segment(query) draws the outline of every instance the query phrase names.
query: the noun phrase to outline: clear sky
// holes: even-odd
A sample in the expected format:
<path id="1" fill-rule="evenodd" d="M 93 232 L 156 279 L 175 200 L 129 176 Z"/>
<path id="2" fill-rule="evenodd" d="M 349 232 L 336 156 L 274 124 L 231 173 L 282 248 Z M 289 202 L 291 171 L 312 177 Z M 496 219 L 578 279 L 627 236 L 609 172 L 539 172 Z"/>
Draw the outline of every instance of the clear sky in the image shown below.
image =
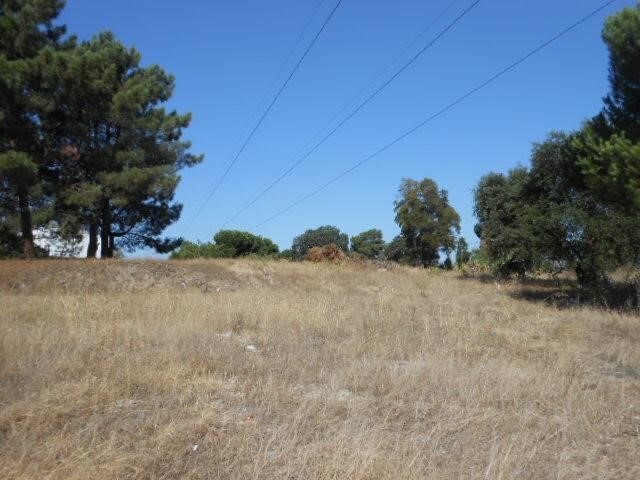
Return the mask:
<path id="1" fill-rule="evenodd" d="M 619 1 L 525 63 L 321 193 L 256 230 L 252 227 L 381 147 L 604 2 L 599 0 L 484 0 L 280 184 L 226 228 L 247 229 L 271 238 L 286 249 L 295 236 L 307 229 L 331 223 L 350 235 L 372 228 L 380 228 L 388 241 L 400 231 L 394 222 L 393 204 L 402 178 L 431 178 L 449 192 L 451 202 L 461 215 L 463 234 L 475 245 L 472 190 L 481 176 L 490 171 L 503 171 L 528 162 L 532 142 L 541 141 L 550 130 L 571 130 L 599 110 L 607 88 L 607 53 L 599 35 L 606 15 L 636 3 L 632 0 Z M 83 40 L 102 30 L 112 30 L 123 43 L 141 50 L 144 65 L 157 64 L 176 76 L 176 90 L 169 107 L 194 115 L 185 137 L 193 142 L 193 152 L 205 154 L 204 163 L 185 171 L 175 199 L 185 204 L 181 220 L 166 230 L 170 236 L 181 235 L 227 162 L 252 115 L 320 0 L 109 0 L 68 0 L 61 21 Z M 280 167 L 293 160 L 308 140 L 448 5 L 452 0 L 345 0 L 220 188 L 185 235 L 186 239 L 207 241 Z M 473 2 L 460 0 L 377 82 L 377 86 Z M 275 92 L 337 1 L 325 0 L 271 94 Z"/>

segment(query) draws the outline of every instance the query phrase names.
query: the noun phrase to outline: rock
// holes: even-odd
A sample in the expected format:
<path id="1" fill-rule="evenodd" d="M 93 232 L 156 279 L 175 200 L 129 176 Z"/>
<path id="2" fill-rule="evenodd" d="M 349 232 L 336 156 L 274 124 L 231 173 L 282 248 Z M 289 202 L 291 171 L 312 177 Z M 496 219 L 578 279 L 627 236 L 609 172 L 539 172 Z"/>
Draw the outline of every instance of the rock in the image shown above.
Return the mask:
<path id="1" fill-rule="evenodd" d="M 253 345 L 247 345 L 244 349 L 250 352 L 257 353 L 260 351 Z"/>
<path id="2" fill-rule="evenodd" d="M 274 450 L 268 450 L 265 455 L 268 460 L 273 460 L 277 459 L 278 455 L 278 453 Z"/>
<path id="3" fill-rule="evenodd" d="M 194 454 L 198 452 L 199 450 L 199 445 L 197 444 L 188 445 L 188 446 L 186 450 L 186 454 Z"/>
<path id="4" fill-rule="evenodd" d="M 354 395 L 353 394 L 349 389 L 341 389 L 336 393 L 335 398 L 338 400 L 342 401 L 347 400 Z"/>

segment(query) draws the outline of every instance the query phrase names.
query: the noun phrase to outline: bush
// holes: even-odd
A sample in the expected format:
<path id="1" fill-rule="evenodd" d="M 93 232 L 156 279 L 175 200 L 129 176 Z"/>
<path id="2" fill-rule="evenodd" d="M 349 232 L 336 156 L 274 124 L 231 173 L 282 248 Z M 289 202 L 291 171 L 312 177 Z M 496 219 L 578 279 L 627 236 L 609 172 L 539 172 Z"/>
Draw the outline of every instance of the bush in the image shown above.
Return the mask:
<path id="1" fill-rule="evenodd" d="M 464 278 L 470 278 L 480 276 L 487 274 L 491 272 L 491 268 L 488 264 L 471 259 L 466 263 L 459 266 L 458 270 Z"/>
<path id="2" fill-rule="evenodd" d="M 233 251 L 232 257 L 244 256 L 254 254 L 260 256 L 267 256 L 277 254 L 279 250 L 277 245 L 270 239 L 255 235 L 249 232 L 234 230 L 221 230 L 213 237 L 216 245 L 224 246 Z"/>
<path id="3" fill-rule="evenodd" d="M 224 245 L 219 245 L 207 242 L 205 243 L 184 241 L 178 249 L 171 253 L 170 258 L 173 259 L 184 259 L 207 258 L 230 258 L 234 256 L 235 252 L 231 247 Z"/>
<path id="4" fill-rule="evenodd" d="M 175 259 L 210 258 L 232 258 L 251 255 L 260 256 L 274 256 L 278 254 L 278 246 L 270 239 L 255 235 L 248 232 L 232 230 L 221 230 L 214 237 L 214 243 L 207 242 L 205 243 L 184 241 L 178 249 L 171 254 L 170 258 Z"/>
<path id="5" fill-rule="evenodd" d="M 292 261 L 294 258 L 294 254 L 292 250 L 290 249 L 285 249 L 278 254 L 278 258 L 280 259 Z"/>

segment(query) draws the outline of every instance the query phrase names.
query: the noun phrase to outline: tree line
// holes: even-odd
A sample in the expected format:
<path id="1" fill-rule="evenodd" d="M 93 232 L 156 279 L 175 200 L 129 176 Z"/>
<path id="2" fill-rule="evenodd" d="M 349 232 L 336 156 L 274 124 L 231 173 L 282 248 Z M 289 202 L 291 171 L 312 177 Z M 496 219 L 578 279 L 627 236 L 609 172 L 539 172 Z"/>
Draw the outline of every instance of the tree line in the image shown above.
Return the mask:
<path id="1" fill-rule="evenodd" d="M 386 243 L 379 229 L 371 229 L 350 238 L 332 225 L 306 231 L 294 239 L 291 248 L 280 252 L 275 242 L 246 231 L 219 231 L 211 242 L 186 242 L 161 236 L 165 227 L 178 219 L 182 206 L 173 200 L 180 169 L 198 164 L 203 157 L 191 153 L 181 134 L 190 122 L 190 115 L 165 110 L 162 105 L 171 97 L 175 80 L 158 66 L 140 67 L 140 53 L 121 44 L 109 31 L 81 43 L 54 22 L 64 4 L 59 0 L 0 0 L 0 182 L 0 256 L 20 254 L 30 258 L 37 254 L 32 235 L 33 227 L 54 221 L 61 235 L 72 239 L 86 230 L 90 239 L 88 256 L 95 256 L 99 237 L 102 257 L 112 257 L 115 248 L 134 249 L 142 246 L 172 253 L 172 258 L 231 257 L 250 255 L 303 259 L 313 247 L 328 245 L 368 259 L 384 259 L 423 267 L 441 266 L 446 268 L 473 260 L 483 263 L 497 275 L 523 277 L 530 273 L 574 271 L 579 284 L 597 294 L 608 286 L 611 274 L 621 267 L 640 265 L 640 4 L 617 12 L 606 20 L 602 35 L 609 53 L 609 89 L 599 113 L 572 132 L 551 132 L 543 142 L 533 145 L 529 166 L 519 166 L 506 173 L 490 172 L 481 178 L 474 190 L 475 231 L 481 246 L 472 252 L 460 232 L 460 217 L 449 201 L 447 192 L 430 179 L 403 179 L 394 208 L 400 234 Z"/>
<path id="2" fill-rule="evenodd" d="M 384 241 L 382 231 L 374 228 L 350 237 L 334 226 L 327 225 L 305 231 L 293 240 L 291 248 L 280 252 L 277 245 L 269 239 L 248 232 L 232 230 L 220 230 L 214 237 L 213 242 L 185 242 L 170 255 L 174 259 L 239 257 L 251 255 L 296 260 L 304 260 L 313 248 L 333 245 L 344 253 L 371 260 L 388 260 L 423 267 L 441 266 L 447 268 L 453 266 L 452 255 L 462 264 L 471 258 L 467 243 L 460 233 L 460 216 L 449 203 L 447 191 L 438 188 L 433 180 L 426 178 L 421 181 L 406 178 L 400 186 L 398 199 L 395 203 L 396 221 L 402 232 L 388 243 Z"/>
<path id="3" fill-rule="evenodd" d="M 156 65 L 141 67 L 141 54 L 136 49 L 126 47 L 110 32 L 99 33 L 89 41 L 80 41 L 54 22 L 64 5 L 62 0 L 0 0 L 0 183 L 0 255 L 33 258 L 39 253 L 32 234 L 35 226 L 54 225 L 62 238 L 77 239 L 86 231 L 89 237 L 88 257 L 95 257 L 99 242 L 101 258 L 112 257 L 116 248 L 131 250 L 148 246 L 159 252 L 170 252 L 181 240 L 162 237 L 163 230 L 179 218 L 182 206 L 172 200 L 179 181 L 179 170 L 199 163 L 203 157 L 189 152 L 190 144 L 182 139 L 183 130 L 189 125 L 191 116 L 162 107 L 172 97 L 175 78 Z"/>
<path id="4" fill-rule="evenodd" d="M 498 275 L 523 275 L 545 268 L 556 273 L 573 269 L 580 285 L 598 295 L 608 287 L 611 273 L 624 266 L 639 266 L 640 255 L 640 4 L 611 15 L 604 24 L 602 37 L 609 51 L 609 93 L 604 97 L 601 111 L 574 132 L 551 132 L 543 142 L 534 145 L 528 167 L 522 166 L 513 169 L 506 174 L 490 173 L 482 177 L 475 190 L 475 215 L 479 219 L 474 231 L 481 240 L 481 247 Z"/>
<path id="5" fill-rule="evenodd" d="M 480 240 L 480 248 L 470 252 L 466 240 L 460 236 L 460 217 L 448 201 L 447 192 L 439 189 L 433 180 L 404 180 L 399 189 L 399 198 L 395 204 L 396 222 L 400 228 L 400 235 L 385 244 L 380 230 L 372 229 L 350 238 L 334 227 L 326 226 L 304 232 L 294 240 L 291 249 L 281 252 L 280 256 L 300 260 L 314 247 L 330 244 L 372 259 L 385 259 L 421 266 L 451 266 L 453 251 L 457 263 L 465 263 L 472 259 L 483 264 L 500 277 L 524 276 L 542 271 L 556 273 L 574 271 L 579 284 L 597 296 L 609 286 L 611 274 L 622 267 L 637 267 L 640 262 L 640 4 L 610 15 L 601 33 L 609 53 L 609 93 L 604 97 L 601 111 L 573 132 L 551 132 L 543 142 L 534 144 L 529 166 L 519 166 L 506 173 L 490 172 L 481 178 L 474 190 L 475 233 Z M 179 259 L 184 253 L 182 248 L 173 255 Z"/>

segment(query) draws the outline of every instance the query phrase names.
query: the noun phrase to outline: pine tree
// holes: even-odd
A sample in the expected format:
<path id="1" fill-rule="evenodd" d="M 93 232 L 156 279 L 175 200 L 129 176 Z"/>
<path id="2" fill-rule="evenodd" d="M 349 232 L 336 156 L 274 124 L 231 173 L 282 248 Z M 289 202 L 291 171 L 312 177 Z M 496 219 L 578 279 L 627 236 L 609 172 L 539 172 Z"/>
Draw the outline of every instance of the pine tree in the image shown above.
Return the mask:
<path id="1" fill-rule="evenodd" d="M 14 201 L 8 202 L 5 206 L 14 204 L 20 219 L 20 229 L 23 252 L 28 259 L 36 256 L 33 234 L 32 207 L 42 199 L 35 198 L 42 192 L 41 172 L 46 166 L 46 146 L 43 141 L 40 119 L 41 107 L 46 106 L 40 102 L 42 86 L 40 81 L 43 73 L 40 69 L 44 65 L 37 60 L 45 48 L 59 48 L 66 28 L 52 24 L 65 3 L 58 0 L 0 0 L 0 89 L 2 93 L 0 97 L 0 181 L 3 191 L 9 192 Z"/>
<path id="2" fill-rule="evenodd" d="M 61 78 L 64 84 L 57 102 L 65 107 L 46 118 L 45 125 L 56 146 L 57 158 L 62 168 L 57 170 L 59 187 L 55 195 L 58 219 L 72 230 L 82 227 L 88 229 L 90 236 L 89 256 L 95 255 L 98 231 L 100 235 L 101 258 L 111 258 L 117 243 L 120 247 L 131 250 L 141 247 L 151 247 L 162 253 L 175 248 L 180 241 L 161 237 L 162 231 L 179 218 L 182 205 L 172 202 L 179 179 L 178 170 L 199 163 L 203 159 L 188 152 L 190 144 L 181 140 L 182 132 L 190 123 L 190 115 L 166 110 L 160 106 L 172 96 L 175 80 L 158 66 L 140 67 L 140 54 L 134 49 L 127 49 L 108 31 L 70 51 L 54 54 L 50 60 L 57 70 L 51 82 Z"/>
<path id="3" fill-rule="evenodd" d="M 608 18 L 603 31 L 603 39 L 609 49 L 609 74 L 610 92 L 605 98 L 605 104 L 603 112 L 585 124 L 583 129 L 575 136 L 573 144 L 587 186 L 604 202 L 635 212 L 640 208 L 640 3 L 634 7 L 626 8 Z"/>

